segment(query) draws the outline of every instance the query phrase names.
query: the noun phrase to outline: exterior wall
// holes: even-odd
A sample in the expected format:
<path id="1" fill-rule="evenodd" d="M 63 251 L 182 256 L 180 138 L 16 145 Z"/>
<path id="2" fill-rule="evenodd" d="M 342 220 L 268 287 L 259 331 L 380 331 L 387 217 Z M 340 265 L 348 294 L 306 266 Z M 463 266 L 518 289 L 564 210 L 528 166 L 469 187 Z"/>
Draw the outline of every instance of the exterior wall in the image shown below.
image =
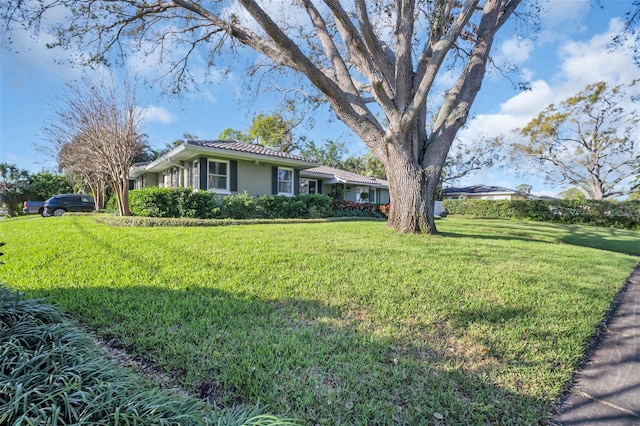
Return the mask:
<path id="1" fill-rule="evenodd" d="M 379 204 L 389 204 L 390 202 L 390 197 L 389 190 L 385 188 L 381 188 L 377 190 L 378 199 L 375 201 Z"/>
<path id="2" fill-rule="evenodd" d="M 238 160 L 237 185 L 238 192 L 242 192 L 246 190 L 250 195 L 255 197 L 260 195 L 271 194 L 272 190 L 271 186 L 272 186 L 271 176 L 273 164 L 269 164 L 260 162 L 257 166 L 254 162 Z"/>
<path id="3" fill-rule="evenodd" d="M 173 166 L 157 173 L 146 173 L 135 180 L 135 188 L 139 188 L 156 186 L 161 187 L 186 187 L 190 186 L 194 189 L 207 189 L 208 176 L 207 165 L 207 160 L 220 160 L 228 163 L 227 178 L 229 182 L 230 193 L 235 194 L 246 191 L 253 197 L 272 194 L 272 179 L 273 167 L 281 167 L 294 170 L 294 175 L 299 175 L 293 167 L 281 166 L 271 163 L 267 163 L 244 160 L 236 160 L 224 158 L 195 156 L 178 164 L 182 167 Z M 235 191 L 233 190 L 231 164 L 232 162 L 237 164 L 236 174 L 237 178 Z M 294 176 L 294 191 L 296 181 Z M 193 173 L 197 167 L 197 174 Z M 167 184 L 162 177 L 166 177 Z"/>
<path id="4" fill-rule="evenodd" d="M 138 177 L 134 181 L 134 189 L 139 189 L 149 187 L 158 186 L 158 173 L 145 173 Z"/>

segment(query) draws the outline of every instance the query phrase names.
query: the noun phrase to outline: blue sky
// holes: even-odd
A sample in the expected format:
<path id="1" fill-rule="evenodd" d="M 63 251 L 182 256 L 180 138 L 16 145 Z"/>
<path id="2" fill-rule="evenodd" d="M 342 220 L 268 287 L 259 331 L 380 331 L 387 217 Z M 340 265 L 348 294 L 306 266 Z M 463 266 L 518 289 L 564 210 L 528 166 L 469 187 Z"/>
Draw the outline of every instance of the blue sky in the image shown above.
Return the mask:
<path id="1" fill-rule="evenodd" d="M 517 91 L 506 78 L 494 72 L 488 74 L 472 110 L 472 117 L 459 135 L 460 144 L 471 143 L 481 137 L 492 137 L 524 125 L 548 104 L 561 101 L 583 89 L 588 84 L 603 80 L 611 84 L 626 83 L 640 76 L 640 70 L 633 62 L 629 44 L 613 52 L 609 47 L 610 40 L 623 26 L 624 15 L 631 7 L 631 0 L 602 0 L 601 8 L 586 0 L 550 0 L 544 4 L 541 29 L 533 38 L 516 41 L 506 27 L 494 46 L 493 54 L 497 62 L 507 60 L 519 66 L 521 75 L 513 78 L 527 79 L 531 84 L 532 90 L 524 92 Z M 8 162 L 33 172 L 56 169 L 55 160 L 37 148 L 47 144 L 41 128 L 53 117 L 52 106 L 64 94 L 65 82 L 80 77 L 81 70 L 55 63 L 66 53 L 46 49 L 47 34 L 42 33 L 37 41 L 25 33 L 16 33 L 13 38 L 20 54 L 3 49 L 0 73 L 0 162 Z M 146 111 L 144 129 L 152 146 L 161 147 L 188 132 L 202 139 L 216 139 L 225 128 L 245 129 L 255 113 L 271 113 L 275 106 L 272 94 L 257 97 L 241 90 L 243 79 L 240 72 L 216 76 L 217 83 L 200 85 L 198 90 L 178 98 L 163 97 L 158 88 L 138 87 L 138 105 Z M 534 194 L 555 195 L 563 188 L 546 185 L 539 177 L 518 175 L 507 163 L 503 167 L 480 171 L 458 181 L 458 185 L 483 184 L 513 188 L 522 183 L 532 184 Z M 299 128 L 297 134 L 320 143 L 330 138 L 345 141 L 351 154 L 363 154 L 366 150 L 363 144 L 341 123 L 328 114 L 319 113 L 314 128 Z M 138 62 L 129 62 L 130 68 L 138 73 L 151 69 L 153 65 L 139 58 Z M 448 77 L 442 74 L 440 82 L 444 88 Z"/>

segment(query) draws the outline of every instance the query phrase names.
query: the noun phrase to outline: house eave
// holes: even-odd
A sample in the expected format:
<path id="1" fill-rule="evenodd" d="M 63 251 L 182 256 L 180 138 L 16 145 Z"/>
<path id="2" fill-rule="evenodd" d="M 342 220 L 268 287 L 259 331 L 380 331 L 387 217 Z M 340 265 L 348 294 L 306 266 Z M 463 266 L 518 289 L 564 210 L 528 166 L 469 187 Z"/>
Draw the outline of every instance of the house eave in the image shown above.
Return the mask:
<path id="1" fill-rule="evenodd" d="M 134 165 L 130 170 L 130 177 L 135 178 L 145 173 L 158 173 L 171 167 L 176 166 L 177 162 L 187 160 L 200 155 L 228 160 L 242 160 L 272 164 L 280 166 L 285 166 L 299 169 L 313 167 L 319 165 L 316 162 L 286 158 L 282 158 L 264 154 L 252 153 L 209 147 L 194 146 L 187 143 L 177 147 L 145 166 L 137 167 Z"/>

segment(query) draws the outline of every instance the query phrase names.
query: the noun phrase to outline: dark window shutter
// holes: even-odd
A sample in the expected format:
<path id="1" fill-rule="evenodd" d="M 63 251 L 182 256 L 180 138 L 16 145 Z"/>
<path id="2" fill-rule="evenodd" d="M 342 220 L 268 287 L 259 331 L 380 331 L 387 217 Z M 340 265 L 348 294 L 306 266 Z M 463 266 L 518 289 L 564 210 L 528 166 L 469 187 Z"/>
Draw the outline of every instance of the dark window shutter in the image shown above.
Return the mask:
<path id="1" fill-rule="evenodd" d="M 230 163 L 230 191 L 235 192 L 237 192 L 237 161 L 235 160 L 231 160 Z"/>
<path id="2" fill-rule="evenodd" d="M 200 182 L 199 183 L 199 189 L 203 190 L 207 190 L 208 188 L 208 165 L 207 158 L 203 157 L 200 157 L 200 169 L 199 178 Z"/>
<path id="3" fill-rule="evenodd" d="M 322 194 L 322 181 L 323 180 L 319 179 L 317 181 L 316 191 L 318 194 Z"/>
<path id="4" fill-rule="evenodd" d="M 276 166 L 272 166 L 272 193 L 273 195 L 277 195 L 278 191 L 278 167 Z"/>
<path id="5" fill-rule="evenodd" d="M 293 187 L 294 195 L 299 195 L 300 185 L 300 170 L 296 169 L 294 169 L 294 176 Z"/>

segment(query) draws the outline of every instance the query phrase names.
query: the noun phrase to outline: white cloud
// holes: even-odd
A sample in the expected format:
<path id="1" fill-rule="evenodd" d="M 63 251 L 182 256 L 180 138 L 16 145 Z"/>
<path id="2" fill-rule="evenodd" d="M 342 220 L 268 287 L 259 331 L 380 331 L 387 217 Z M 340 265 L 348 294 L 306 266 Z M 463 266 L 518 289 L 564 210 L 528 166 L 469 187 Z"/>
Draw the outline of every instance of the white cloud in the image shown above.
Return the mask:
<path id="1" fill-rule="evenodd" d="M 559 39 L 563 37 L 567 34 L 582 32 L 586 30 L 583 21 L 588 12 L 591 10 L 591 0 L 545 0 L 541 2 L 541 12 L 540 16 L 541 26 L 541 30 L 538 38 L 543 42 L 551 42 Z"/>
<path id="2" fill-rule="evenodd" d="M 623 31 L 624 25 L 619 19 L 612 19 L 608 31 L 593 37 L 589 40 L 584 42 L 568 42 L 562 46 L 559 52 L 559 56 L 562 61 L 561 70 L 556 77 L 563 82 L 561 87 L 566 95 L 570 95 L 579 91 L 589 84 L 602 81 L 612 84 L 628 83 L 639 75 L 640 71 L 633 61 L 633 43 L 628 42 L 613 51 L 610 45 L 613 37 Z"/>
<path id="3" fill-rule="evenodd" d="M 170 124 L 176 121 L 175 117 L 170 111 L 163 107 L 152 106 L 148 106 L 140 109 L 145 123 L 159 122 L 163 124 Z"/>
<path id="4" fill-rule="evenodd" d="M 55 48 L 47 48 L 47 44 L 54 44 L 57 40 L 56 35 L 46 32 L 55 24 L 65 22 L 70 12 L 61 7 L 55 7 L 50 9 L 42 16 L 41 21 L 36 33 L 34 29 L 15 28 L 5 35 L 5 42 L 10 41 L 6 47 L 11 50 L 2 50 L 3 59 L 0 63 L 6 61 L 8 56 L 15 65 L 10 68 L 4 66 L 0 67 L 2 79 L 9 78 L 18 83 L 22 84 L 22 76 L 18 73 L 12 72 L 16 69 L 30 68 L 38 71 L 46 79 L 61 78 L 67 81 L 79 78 L 83 72 L 81 66 L 70 66 L 74 58 L 82 58 L 86 56 L 85 52 L 75 49 L 72 45 L 69 49 Z"/>
<path id="5" fill-rule="evenodd" d="M 532 117 L 543 109 L 553 101 L 553 90 L 544 80 L 538 80 L 531 83 L 531 90 L 522 92 L 501 104 L 500 112 L 508 116 L 523 118 L 528 119 Z"/>
<path id="6" fill-rule="evenodd" d="M 511 38 L 502 43 L 499 50 L 499 57 L 514 64 L 521 64 L 528 60 L 534 47 L 532 40 L 525 39 Z"/>

